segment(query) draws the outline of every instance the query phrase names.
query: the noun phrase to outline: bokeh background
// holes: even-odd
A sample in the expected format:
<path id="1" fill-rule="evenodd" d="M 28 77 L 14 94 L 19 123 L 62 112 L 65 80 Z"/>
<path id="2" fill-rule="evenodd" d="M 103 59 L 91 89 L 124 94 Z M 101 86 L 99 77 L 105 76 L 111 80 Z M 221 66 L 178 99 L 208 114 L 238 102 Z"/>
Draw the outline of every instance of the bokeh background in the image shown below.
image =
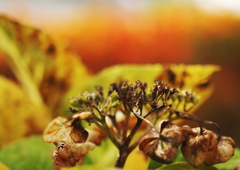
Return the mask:
<path id="1" fill-rule="evenodd" d="M 212 96 L 195 112 L 199 117 L 217 122 L 220 125 L 222 134 L 233 137 L 240 146 L 240 89 L 240 5 L 240 1 L 236 0 L 112 0 L 104 0 L 100 1 L 94 0 L 89 1 L 77 0 L 43 0 L 39 1 L 35 0 L 12 0 L 8 1 L 0 0 L 0 13 L 5 14 L 19 21 L 41 29 L 49 35 L 62 42 L 71 50 L 75 52 L 90 74 L 96 74 L 106 67 L 118 64 L 146 64 L 157 63 L 214 64 L 221 66 L 221 71 L 216 74 L 214 78 L 215 90 Z M 8 75 L 4 73 L 4 61 L 0 57 L 2 74 Z"/>

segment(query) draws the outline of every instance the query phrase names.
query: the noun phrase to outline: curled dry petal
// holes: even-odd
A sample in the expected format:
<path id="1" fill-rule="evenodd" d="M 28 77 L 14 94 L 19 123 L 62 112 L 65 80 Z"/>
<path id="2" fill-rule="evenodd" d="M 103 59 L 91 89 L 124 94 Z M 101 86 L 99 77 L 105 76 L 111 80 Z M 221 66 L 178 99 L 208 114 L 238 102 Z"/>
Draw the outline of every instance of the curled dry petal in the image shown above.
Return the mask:
<path id="1" fill-rule="evenodd" d="M 176 125 L 174 125 L 168 124 L 168 126 L 167 124 L 163 130 L 162 129 L 161 138 L 162 140 L 167 142 L 176 147 L 178 147 L 181 143 L 182 145 L 182 142 L 186 140 L 189 135 L 192 134 L 192 130 L 189 126 L 185 125 L 181 127 L 180 127 Z"/>
<path id="2" fill-rule="evenodd" d="M 43 141 L 49 143 L 55 143 L 59 142 L 68 135 L 69 135 L 70 131 L 72 130 L 71 123 L 68 119 L 60 116 L 59 116 L 52 120 L 44 131 L 43 134 Z"/>
<path id="3" fill-rule="evenodd" d="M 209 153 L 204 161 L 205 164 L 210 166 L 218 163 L 222 163 L 228 161 L 234 154 L 235 146 L 236 148 L 234 140 L 231 138 L 230 137 L 222 136 L 218 144 L 217 149 Z"/>
<path id="4" fill-rule="evenodd" d="M 207 130 L 204 129 L 202 136 L 200 133 L 200 128 L 194 128 L 193 131 L 194 133 L 188 137 L 188 139 L 183 142 L 181 149 L 183 155 L 188 162 L 193 166 L 200 166 L 198 165 L 202 164 L 206 157 L 206 153 L 213 150 L 217 147 L 217 138 L 216 134 L 211 131 Z"/>
<path id="5" fill-rule="evenodd" d="M 82 161 L 85 156 L 87 155 L 88 151 L 93 150 L 95 146 L 96 145 L 90 142 L 82 143 L 75 143 L 69 138 L 65 138 L 58 144 L 55 151 L 52 156 L 53 162 L 54 170 L 58 170 L 62 168 L 63 167 L 70 167 L 74 166 L 78 163 Z"/>
<path id="6" fill-rule="evenodd" d="M 61 141 L 63 139 L 70 135 L 70 136 L 75 143 L 81 143 L 86 141 L 88 137 L 88 132 L 83 128 L 79 122 L 77 122 L 78 120 L 71 121 L 66 118 L 60 116 L 56 118 L 51 122 L 50 123 L 44 131 L 43 134 L 43 141 L 49 143 L 57 143 Z"/>
<path id="7" fill-rule="evenodd" d="M 74 121 L 73 119 L 72 126 L 73 127 L 69 135 L 71 138 L 75 143 L 82 143 L 86 142 L 86 141 L 88 137 L 88 131 L 85 130 L 81 125 L 78 119 L 75 119 Z"/>
<path id="8" fill-rule="evenodd" d="M 43 134 L 43 140 L 46 142 L 53 143 L 56 145 L 56 149 L 52 156 L 54 168 L 54 170 L 59 170 L 63 167 L 71 167 L 76 165 L 77 164 L 81 164 L 82 161 L 85 156 L 90 150 L 94 149 L 95 145 L 94 143 L 99 144 L 101 142 L 98 135 L 92 131 L 89 130 L 91 134 L 89 139 L 89 134 L 87 130 L 84 129 L 81 125 L 80 119 L 78 117 L 72 120 L 68 120 L 67 118 L 59 117 L 57 117 L 51 122 L 45 130 Z"/>
<path id="9" fill-rule="evenodd" d="M 84 120 L 88 118 L 92 115 L 92 112 L 86 111 L 85 112 L 81 112 L 73 115 L 72 117 L 74 120 L 77 119 Z"/>
<path id="10" fill-rule="evenodd" d="M 194 132 L 187 140 L 183 142 L 181 150 L 183 155 L 188 162 L 193 166 L 198 166 L 203 163 L 207 165 L 211 165 L 228 161 L 233 155 L 234 153 L 235 144 L 233 140 L 229 137 L 222 136 L 218 142 L 218 136 L 213 132 L 209 130 L 203 129 L 203 134 L 200 134 L 200 128 L 194 128 L 193 131 Z"/>
<path id="11" fill-rule="evenodd" d="M 158 127 L 160 127 L 160 132 L 157 132 L 155 128 L 150 131 L 142 140 L 139 145 L 139 149 L 142 151 L 152 159 L 158 162 L 165 163 L 170 163 L 171 161 L 174 157 L 177 151 L 178 146 L 188 137 L 188 135 L 192 133 L 192 132 L 191 128 L 187 126 L 179 127 L 175 125 L 171 125 L 168 120 L 165 120 L 161 121 Z"/>

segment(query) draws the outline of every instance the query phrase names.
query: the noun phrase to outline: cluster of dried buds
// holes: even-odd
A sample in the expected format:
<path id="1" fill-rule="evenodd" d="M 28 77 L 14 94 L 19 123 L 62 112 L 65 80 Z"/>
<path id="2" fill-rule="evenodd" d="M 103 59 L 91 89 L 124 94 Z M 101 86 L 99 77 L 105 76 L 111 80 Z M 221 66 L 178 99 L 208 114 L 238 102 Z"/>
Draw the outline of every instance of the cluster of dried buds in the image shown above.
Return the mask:
<path id="1" fill-rule="evenodd" d="M 200 165 L 203 163 L 207 165 L 213 165 L 218 163 L 222 163 L 228 161 L 234 154 L 235 145 L 234 141 L 230 137 L 222 136 L 218 135 L 212 131 L 204 128 L 199 127 L 195 128 L 191 128 L 187 125 L 181 126 L 173 125 L 167 119 L 162 121 L 154 127 L 153 127 L 151 131 L 146 134 L 140 142 L 139 149 L 152 159 L 158 162 L 165 163 L 170 163 L 173 159 L 177 151 L 180 144 L 182 153 L 185 158 L 191 165 L 195 167 Z"/>
<path id="2" fill-rule="evenodd" d="M 202 121 L 188 112 L 197 103 L 198 98 L 193 92 L 171 89 L 169 85 L 157 80 L 151 89 L 147 92 L 147 83 L 136 81 L 134 85 L 126 82 L 114 83 L 110 86 L 107 96 L 104 96 L 104 92 L 102 87 L 97 87 L 96 92 L 92 93 L 86 92 L 75 96 L 69 99 L 71 118 L 58 117 L 53 120 L 45 130 L 43 136 L 44 141 L 56 144 L 56 150 L 53 155 L 53 161 L 55 170 L 65 167 L 70 167 L 81 163 L 86 154 L 101 142 L 102 137 L 106 137 L 119 149 L 119 156 L 115 165 L 117 167 L 122 168 L 129 154 L 138 146 L 141 151 L 152 159 L 162 163 L 170 163 L 173 159 L 180 145 L 181 145 L 182 154 L 191 165 L 197 166 L 203 163 L 207 165 L 212 165 L 218 163 L 225 162 L 231 158 L 234 153 L 235 144 L 231 138 L 219 135 L 220 133 L 216 134 L 212 131 L 203 128 L 203 124 L 212 124 L 219 128 L 215 123 L 208 121 Z M 192 120 L 198 122 L 200 127 L 191 129 L 188 125 L 180 127 L 170 123 L 176 119 L 183 119 Z M 84 120 L 91 124 L 97 125 L 93 129 L 98 131 L 91 131 L 83 128 L 80 122 Z"/>

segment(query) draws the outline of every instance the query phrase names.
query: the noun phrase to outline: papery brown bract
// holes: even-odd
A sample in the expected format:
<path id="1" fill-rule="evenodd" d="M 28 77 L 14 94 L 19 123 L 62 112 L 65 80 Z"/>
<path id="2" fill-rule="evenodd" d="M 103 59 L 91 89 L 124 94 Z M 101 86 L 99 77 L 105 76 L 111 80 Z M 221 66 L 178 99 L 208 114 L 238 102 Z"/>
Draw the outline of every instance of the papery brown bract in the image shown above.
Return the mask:
<path id="1" fill-rule="evenodd" d="M 214 152 L 217 148 L 218 142 L 217 138 L 218 136 L 213 132 L 209 130 L 203 129 L 203 134 L 200 134 L 200 128 L 194 128 L 193 130 L 193 134 L 188 137 L 188 139 L 183 142 L 181 149 L 182 153 L 185 158 L 191 165 L 195 167 L 201 165 L 206 159 L 210 152 Z"/>
<path id="2" fill-rule="evenodd" d="M 159 124 L 160 129 L 160 133 L 154 128 L 143 138 L 139 145 L 139 149 L 152 159 L 158 162 L 163 163 L 170 163 L 174 157 L 177 151 L 178 146 L 193 132 L 189 126 L 179 127 L 175 125 L 171 125 L 168 120 L 162 120 Z"/>
<path id="3" fill-rule="evenodd" d="M 218 163 L 222 163 L 228 161 L 234 154 L 235 146 L 236 148 L 234 140 L 232 138 L 225 136 L 223 136 L 221 137 L 216 149 L 209 153 L 204 161 L 205 164 L 210 166 Z"/>
<path id="4" fill-rule="evenodd" d="M 169 143 L 174 146 L 177 147 L 181 144 L 182 144 L 182 142 L 186 140 L 189 135 L 192 134 L 192 129 L 187 125 L 183 125 L 185 126 L 180 127 L 176 125 L 173 125 L 169 124 L 165 126 L 165 127 L 162 131 L 161 136 L 161 140 L 162 140 Z"/>
<path id="5" fill-rule="evenodd" d="M 72 123 L 67 120 L 69 119 L 59 116 L 52 120 L 44 131 L 43 134 L 43 141 L 49 143 L 55 143 L 59 142 L 64 138 L 70 133 L 72 129 L 71 124 Z"/>
<path id="6" fill-rule="evenodd" d="M 86 141 L 88 137 L 88 132 L 83 128 L 79 119 L 78 117 L 77 119 L 73 119 L 71 126 L 73 127 L 69 135 L 74 142 L 77 143 L 81 143 L 86 142 Z"/>
<path id="7" fill-rule="evenodd" d="M 55 151 L 52 156 L 53 162 L 54 170 L 59 170 L 64 167 L 72 167 L 76 165 L 76 164 L 80 165 L 84 157 L 87 155 L 88 151 L 93 150 L 95 146 L 96 145 L 90 142 L 82 143 L 76 143 L 70 138 L 65 138 L 58 144 Z"/>

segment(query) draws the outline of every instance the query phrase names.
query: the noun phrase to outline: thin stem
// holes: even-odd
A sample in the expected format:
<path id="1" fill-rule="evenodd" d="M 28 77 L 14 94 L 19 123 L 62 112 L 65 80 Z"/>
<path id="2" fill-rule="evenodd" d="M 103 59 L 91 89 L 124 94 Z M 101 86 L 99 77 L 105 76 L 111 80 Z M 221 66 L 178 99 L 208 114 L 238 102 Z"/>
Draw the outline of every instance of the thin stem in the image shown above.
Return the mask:
<path id="1" fill-rule="evenodd" d="M 93 122 L 104 132 L 105 132 L 105 133 L 116 147 L 119 148 L 121 147 L 121 145 L 117 140 L 110 130 L 108 126 L 105 121 L 101 121 L 100 123 L 94 119 L 93 118 Z"/>
<path id="2" fill-rule="evenodd" d="M 164 105 L 162 105 L 156 108 L 154 108 L 150 111 L 144 116 L 142 117 L 144 118 L 148 117 L 150 114 L 156 111 L 167 107 Z"/>
<path id="3" fill-rule="evenodd" d="M 169 107 L 168 109 L 169 109 L 174 112 L 177 113 L 182 113 L 184 115 L 185 114 L 190 116 L 194 118 L 192 119 L 191 119 L 187 117 L 178 115 L 178 117 L 185 119 L 192 120 L 198 122 L 200 129 L 200 134 L 203 135 L 203 129 L 201 121 L 198 117 L 194 115 L 187 112 L 174 109 Z"/>
<path id="4" fill-rule="evenodd" d="M 134 136 L 141 125 L 142 121 L 143 120 L 137 117 L 137 122 L 133 129 L 131 131 L 129 135 L 126 139 L 124 143 L 126 146 L 130 146 L 129 145 L 133 137 Z"/>
<path id="5" fill-rule="evenodd" d="M 139 143 L 146 134 L 150 132 L 149 131 L 153 130 L 152 129 L 148 129 L 150 130 L 145 131 L 145 133 L 140 136 L 133 144 L 129 146 L 129 150 L 130 152 L 134 150 L 139 144 Z M 156 131 L 157 131 L 157 130 L 156 129 Z"/>
<path id="6" fill-rule="evenodd" d="M 126 139 L 128 128 L 130 117 L 131 112 L 130 111 L 127 107 L 126 103 L 123 103 L 124 107 L 125 119 L 125 128 L 123 129 L 122 138 L 124 141 Z"/>
<path id="7" fill-rule="evenodd" d="M 213 125 L 217 128 L 218 132 L 218 139 L 220 142 L 221 135 L 220 128 L 218 124 L 214 122 L 205 120 L 203 120 L 202 123 L 207 124 Z"/>
<path id="8" fill-rule="evenodd" d="M 116 120 L 116 116 L 114 115 L 109 115 L 110 120 L 111 120 L 114 127 L 116 128 L 117 132 L 118 138 L 121 138 L 121 131 Z"/>

